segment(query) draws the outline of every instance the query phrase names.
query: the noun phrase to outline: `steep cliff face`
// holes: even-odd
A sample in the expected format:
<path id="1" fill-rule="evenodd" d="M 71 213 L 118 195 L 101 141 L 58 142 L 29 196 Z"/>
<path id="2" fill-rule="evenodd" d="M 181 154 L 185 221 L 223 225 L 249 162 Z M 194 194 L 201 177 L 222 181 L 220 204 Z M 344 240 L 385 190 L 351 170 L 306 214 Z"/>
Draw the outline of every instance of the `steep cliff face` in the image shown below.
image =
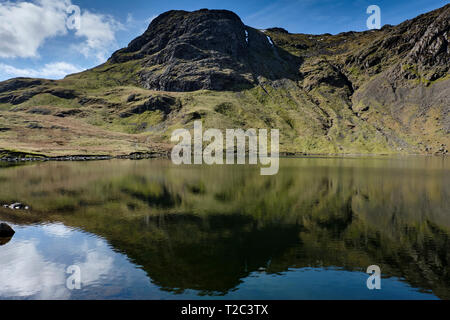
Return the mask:
<path id="1" fill-rule="evenodd" d="M 125 48 L 115 52 L 105 64 L 59 81 L 35 79 L 13 79 L 0 84 L 0 148 L 49 154 L 118 153 L 140 152 L 169 147 L 166 143 L 173 129 L 192 126 L 192 121 L 202 119 L 205 127 L 224 128 L 279 128 L 281 133 L 281 150 L 288 152 L 323 153 L 408 153 L 445 154 L 450 143 L 450 81 L 449 72 L 450 60 L 449 35 L 450 5 L 395 26 L 385 26 L 380 30 L 318 35 L 292 34 L 281 28 L 258 30 L 245 25 L 236 14 L 225 10 L 169 11 L 154 19 L 143 35 L 135 39 Z"/>
<path id="2" fill-rule="evenodd" d="M 205 89 L 214 90 L 237 90 L 251 87 L 258 84 L 258 77 L 277 78 L 295 76 L 295 65 L 296 57 L 285 54 L 279 55 L 271 40 L 258 30 L 245 26 L 237 15 L 231 12 L 222 10 L 201 10 L 196 12 L 170 11 L 165 13 L 153 20 L 148 29 L 144 34 L 131 42 L 128 47 L 113 54 L 110 63 L 123 62 L 135 59 L 143 59 L 143 70 L 139 72 L 140 85 L 148 89 L 167 91 L 192 91 Z"/>
<path id="3" fill-rule="evenodd" d="M 450 4 L 442 8 L 407 21 L 397 26 L 385 26 L 381 30 L 358 33 L 352 32 L 339 34 L 335 36 L 327 35 L 316 36 L 300 35 L 292 35 L 285 32 L 276 31 L 272 36 L 277 44 L 305 60 L 299 69 L 304 78 L 298 83 L 331 115 L 335 111 L 338 115 L 329 117 L 335 128 L 340 119 L 346 118 L 341 111 L 348 107 L 354 116 L 346 119 L 352 131 L 361 126 L 356 123 L 361 120 L 369 126 L 363 135 L 365 140 L 376 141 L 369 130 L 375 129 L 375 134 L 384 138 L 389 147 L 400 151 L 405 150 L 412 152 L 447 153 L 450 129 L 450 84 L 449 71 L 450 61 L 449 32 Z M 334 106 L 341 106 L 339 110 L 327 105 L 327 101 L 333 101 Z"/>

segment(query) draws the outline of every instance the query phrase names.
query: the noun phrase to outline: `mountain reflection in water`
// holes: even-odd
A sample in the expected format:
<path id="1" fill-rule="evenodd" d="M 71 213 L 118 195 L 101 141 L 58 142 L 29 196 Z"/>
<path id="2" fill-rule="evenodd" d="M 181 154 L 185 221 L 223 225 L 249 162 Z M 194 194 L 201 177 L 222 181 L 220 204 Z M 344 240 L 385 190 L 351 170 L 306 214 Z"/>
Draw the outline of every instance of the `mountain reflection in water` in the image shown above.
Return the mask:
<path id="1" fill-rule="evenodd" d="M 282 159 L 279 174 L 271 177 L 260 176 L 259 168 L 248 166 L 175 166 L 165 160 L 149 160 L 135 161 L 121 160 L 81 163 L 44 163 L 0 169 L 0 204 L 21 202 L 31 206 L 30 212 L 0 208 L 0 220 L 12 225 L 17 232 L 10 241 L 0 246 L 0 298 L 88 299 L 92 298 L 177 299 L 191 298 L 270 299 L 397 299 L 450 298 L 449 235 L 450 226 L 448 161 L 444 158 L 409 157 L 405 158 L 316 158 Z M 382 291 L 369 291 L 366 286 L 368 275 L 364 273 L 369 265 L 380 265 L 383 274 Z M 82 290 L 69 291 L 66 287 L 66 268 L 71 265 L 81 266 Z"/>

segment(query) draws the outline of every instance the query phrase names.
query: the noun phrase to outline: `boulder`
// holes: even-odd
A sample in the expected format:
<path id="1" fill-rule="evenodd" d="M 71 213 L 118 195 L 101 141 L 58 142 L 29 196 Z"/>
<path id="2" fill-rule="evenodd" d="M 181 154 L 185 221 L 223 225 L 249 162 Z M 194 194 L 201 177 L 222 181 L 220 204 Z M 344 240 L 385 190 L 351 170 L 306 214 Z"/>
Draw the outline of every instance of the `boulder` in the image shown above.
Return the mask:
<path id="1" fill-rule="evenodd" d="M 9 205 L 4 203 L 3 208 L 14 210 L 28 210 L 30 209 L 28 205 L 25 205 L 21 203 L 14 203 Z"/>
<path id="2" fill-rule="evenodd" d="M 6 245 L 12 238 L 13 237 L 9 237 L 1 238 L 0 236 L 0 246 Z"/>
<path id="3" fill-rule="evenodd" d="M 0 223 L 0 238 L 8 238 L 12 237 L 15 233 L 15 232 L 8 224 L 4 223 Z"/>

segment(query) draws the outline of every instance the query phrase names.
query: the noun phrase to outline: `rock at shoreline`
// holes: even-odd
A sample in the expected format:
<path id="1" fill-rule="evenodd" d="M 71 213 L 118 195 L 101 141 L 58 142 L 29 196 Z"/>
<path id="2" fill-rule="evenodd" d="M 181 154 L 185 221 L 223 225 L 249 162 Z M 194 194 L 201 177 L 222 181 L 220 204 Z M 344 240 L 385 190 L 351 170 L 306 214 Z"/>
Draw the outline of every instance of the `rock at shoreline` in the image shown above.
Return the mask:
<path id="1" fill-rule="evenodd" d="M 15 233 L 15 232 L 8 224 L 4 223 L 0 223 L 0 238 L 8 238 L 12 237 Z"/>
<path id="2" fill-rule="evenodd" d="M 13 237 L 7 237 L 5 238 L 0 238 L 0 246 L 2 246 L 8 243 L 12 238 Z"/>
<path id="3" fill-rule="evenodd" d="M 9 204 L 4 204 L 3 207 L 7 209 L 16 210 L 28 210 L 30 209 L 29 206 L 25 205 L 21 203 L 15 203 L 8 205 Z"/>

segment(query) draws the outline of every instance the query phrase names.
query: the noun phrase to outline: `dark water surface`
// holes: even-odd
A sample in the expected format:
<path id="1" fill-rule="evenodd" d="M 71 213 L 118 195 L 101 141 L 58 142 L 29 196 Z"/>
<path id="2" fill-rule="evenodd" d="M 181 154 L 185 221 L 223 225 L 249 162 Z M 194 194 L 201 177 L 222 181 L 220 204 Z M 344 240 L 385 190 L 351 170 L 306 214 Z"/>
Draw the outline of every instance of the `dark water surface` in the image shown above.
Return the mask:
<path id="1" fill-rule="evenodd" d="M 0 204 L 22 203 L 32 207 L 29 211 L 0 208 L 0 220 L 11 225 L 17 231 L 12 239 L 0 239 L 0 299 L 209 299 L 214 298 L 237 299 L 450 299 L 450 162 L 445 158 L 416 157 L 394 158 L 316 158 L 282 159 L 278 176 L 260 176 L 259 168 L 248 166 L 175 166 L 166 160 L 39 163 L 14 167 L 0 167 Z M 382 271 L 381 290 L 367 290 L 365 269 L 371 265 L 379 265 Z M 66 285 L 68 266 L 77 265 L 81 272 L 81 290 L 69 290 Z"/>

